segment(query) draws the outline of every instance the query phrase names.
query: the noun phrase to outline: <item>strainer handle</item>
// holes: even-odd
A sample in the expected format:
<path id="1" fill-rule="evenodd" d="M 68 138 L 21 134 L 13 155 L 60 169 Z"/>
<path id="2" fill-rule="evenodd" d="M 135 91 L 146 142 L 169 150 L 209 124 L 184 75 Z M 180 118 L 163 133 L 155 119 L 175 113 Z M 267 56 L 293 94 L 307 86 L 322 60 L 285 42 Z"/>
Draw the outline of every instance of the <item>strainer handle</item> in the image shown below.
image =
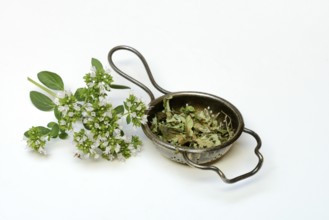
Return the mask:
<path id="1" fill-rule="evenodd" d="M 229 179 L 226 176 L 218 167 L 214 166 L 202 165 L 194 163 L 193 161 L 189 159 L 188 154 L 187 152 L 182 152 L 182 154 L 186 162 L 189 166 L 204 170 L 211 170 L 217 173 L 220 177 L 225 183 L 234 183 L 247 178 L 257 173 L 262 166 L 264 160 L 262 155 L 259 151 L 261 147 L 261 140 L 259 136 L 253 131 L 249 129 L 245 128 L 244 127 L 244 132 L 249 134 L 255 138 L 257 143 L 256 148 L 255 146 L 254 152 L 258 158 L 258 162 L 255 168 L 249 172 L 233 178 Z"/>
<path id="2" fill-rule="evenodd" d="M 133 48 L 129 46 L 121 45 L 122 46 L 117 46 L 113 48 L 109 51 L 108 58 L 109 63 L 112 68 L 120 75 L 143 89 L 150 97 L 150 98 L 152 102 L 155 98 L 153 94 L 150 89 L 140 82 L 130 76 L 117 67 L 114 63 L 112 57 L 115 52 L 119 50 L 126 50 L 131 52 L 135 54 L 142 62 L 151 82 L 156 89 L 165 94 L 169 93 L 170 92 L 166 90 L 159 86 L 156 82 L 148 65 L 146 60 L 140 52 Z"/>

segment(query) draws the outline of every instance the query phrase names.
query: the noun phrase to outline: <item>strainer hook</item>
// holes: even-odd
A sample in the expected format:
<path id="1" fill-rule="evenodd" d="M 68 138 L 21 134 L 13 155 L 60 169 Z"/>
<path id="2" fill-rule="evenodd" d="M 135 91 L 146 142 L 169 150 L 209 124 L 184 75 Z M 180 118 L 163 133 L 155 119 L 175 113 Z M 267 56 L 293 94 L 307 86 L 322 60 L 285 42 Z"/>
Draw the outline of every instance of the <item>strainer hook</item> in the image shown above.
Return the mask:
<path id="1" fill-rule="evenodd" d="M 257 173 L 262 166 L 264 160 L 262 154 L 258 151 L 261 147 L 261 140 L 257 133 L 249 129 L 245 128 L 244 127 L 244 132 L 249 134 L 254 137 L 257 143 L 254 152 L 258 158 L 258 162 L 254 169 L 249 172 L 246 173 L 238 176 L 231 179 L 227 178 L 225 174 L 217 167 L 212 165 L 202 165 L 194 163 L 188 156 L 188 152 L 181 152 L 185 160 L 185 161 L 189 166 L 204 170 L 211 170 L 217 173 L 220 177 L 225 183 L 234 183 L 247 178 Z"/>
<path id="2" fill-rule="evenodd" d="M 119 46 L 117 46 L 111 49 L 108 55 L 108 60 L 111 67 L 120 75 L 131 82 L 142 88 L 150 97 L 150 98 L 152 102 L 155 98 L 153 94 L 150 89 L 140 82 L 128 75 L 116 66 L 113 61 L 112 57 L 115 52 L 119 50 L 126 50 L 131 52 L 138 56 L 138 57 L 142 62 L 151 82 L 156 89 L 162 93 L 166 94 L 170 92 L 166 90 L 159 86 L 156 82 L 148 65 L 146 60 L 140 52 L 133 48 L 129 46 L 123 45 Z"/>

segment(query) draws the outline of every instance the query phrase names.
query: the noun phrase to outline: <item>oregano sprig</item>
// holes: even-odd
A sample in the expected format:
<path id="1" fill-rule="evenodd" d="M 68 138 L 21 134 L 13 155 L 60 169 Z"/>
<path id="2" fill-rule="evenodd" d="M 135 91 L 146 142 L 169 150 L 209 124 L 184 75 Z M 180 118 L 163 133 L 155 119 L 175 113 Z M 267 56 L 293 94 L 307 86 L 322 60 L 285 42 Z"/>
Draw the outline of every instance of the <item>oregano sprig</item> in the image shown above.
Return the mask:
<path id="1" fill-rule="evenodd" d="M 146 116 L 144 113 L 147 107 L 142 101 L 132 94 L 129 95 L 122 105 L 113 106 L 108 95 L 111 89 L 128 89 L 129 87 L 123 85 L 113 84 L 113 79 L 108 69 L 105 69 L 99 60 L 92 58 L 91 63 L 92 67 L 89 73 L 85 74 L 84 79 L 86 86 L 79 88 L 73 93 L 64 89 L 64 83 L 61 77 L 56 73 L 45 71 L 38 73 L 38 78 L 42 85 L 30 78 L 27 79 L 46 93 L 46 94 L 36 91 L 30 91 L 30 97 L 31 101 L 36 108 L 43 111 L 53 111 L 57 122 L 52 121 L 47 124 L 47 127 L 39 126 L 34 126 L 24 133 L 29 148 L 42 154 L 46 154 L 45 147 L 47 142 L 55 138 L 66 139 L 68 135 L 73 133 L 73 139 L 77 149 L 75 156 L 96 159 L 100 157 L 109 160 L 117 159 L 122 160 L 126 159 L 140 151 L 142 143 L 138 136 L 127 137 L 124 132 L 120 123 L 120 119 L 125 118 L 126 123 L 137 127 L 146 122 Z"/>

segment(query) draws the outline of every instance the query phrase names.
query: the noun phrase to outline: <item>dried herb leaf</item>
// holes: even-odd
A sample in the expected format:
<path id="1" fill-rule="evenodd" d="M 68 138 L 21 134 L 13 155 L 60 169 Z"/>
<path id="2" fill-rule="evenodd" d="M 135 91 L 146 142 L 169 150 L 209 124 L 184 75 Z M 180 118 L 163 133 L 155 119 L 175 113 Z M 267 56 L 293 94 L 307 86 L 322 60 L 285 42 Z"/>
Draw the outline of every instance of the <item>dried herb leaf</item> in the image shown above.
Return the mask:
<path id="1" fill-rule="evenodd" d="M 163 99 L 163 111 L 157 113 L 151 123 L 151 128 L 152 132 L 159 136 L 160 139 L 174 145 L 179 146 L 198 148 L 207 148 L 217 146 L 229 140 L 234 134 L 230 117 L 223 112 L 213 114 L 209 107 L 201 110 L 199 110 L 194 107 L 187 104 L 179 109 L 179 111 L 172 109 L 170 105 L 170 100 L 174 97 L 169 96 Z"/>

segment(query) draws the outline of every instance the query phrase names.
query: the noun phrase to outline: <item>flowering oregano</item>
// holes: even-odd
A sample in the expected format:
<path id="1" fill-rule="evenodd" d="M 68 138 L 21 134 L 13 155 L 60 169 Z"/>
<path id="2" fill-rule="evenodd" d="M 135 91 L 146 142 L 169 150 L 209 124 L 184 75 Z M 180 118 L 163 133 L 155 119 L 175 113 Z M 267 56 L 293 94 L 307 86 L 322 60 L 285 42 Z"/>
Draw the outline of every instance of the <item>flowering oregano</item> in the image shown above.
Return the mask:
<path id="1" fill-rule="evenodd" d="M 66 139 L 69 134 L 73 134 L 73 140 L 77 149 L 75 156 L 96 159 L 101 157 L 108 160 L 118 159 L 124 160 L 140 151 L 142 143 L 138 136 L 127 137 L 124 132 L 120 123 L 125 116 L 127 124 L 131 124 L 136 127 L 140 127 L 144 123 L 146 123 L 146 116 L 144 113 L 146 109 L 146 105 L 134 95 L 130 94 L 122 104 L 114 107 L 109 99 L 108 93 L 113 89 L 128 89 L 129 87 L 121 85 L 113 84 L 113 79 L 109 72 L 109 69 L 104 69 L 102 64 L 98 60 L 93 58 L 91 62 L 92 66 L 90 72 L 84 76 L 86 87 L 78 88 L 74 94 L 67 90 L 64 90 L 64 84 L 62 78 L 56 73 L 45 71 L 38 73 L 38 79 L 43 85 L 29 78 L 28 80 L 46 92 L 49 96 L 36 91 L 30 91 L 30 98 L 35 107 L 43 111 L 54 111 L 57 121 L 48 123 L 47 127 L 39 126 L 34 126 L 24 133 L 27 140 L 27 146 L 33 150 L 42 154 L 46 154 L 45 147 L 47 142 L 54 138 Z"/>

